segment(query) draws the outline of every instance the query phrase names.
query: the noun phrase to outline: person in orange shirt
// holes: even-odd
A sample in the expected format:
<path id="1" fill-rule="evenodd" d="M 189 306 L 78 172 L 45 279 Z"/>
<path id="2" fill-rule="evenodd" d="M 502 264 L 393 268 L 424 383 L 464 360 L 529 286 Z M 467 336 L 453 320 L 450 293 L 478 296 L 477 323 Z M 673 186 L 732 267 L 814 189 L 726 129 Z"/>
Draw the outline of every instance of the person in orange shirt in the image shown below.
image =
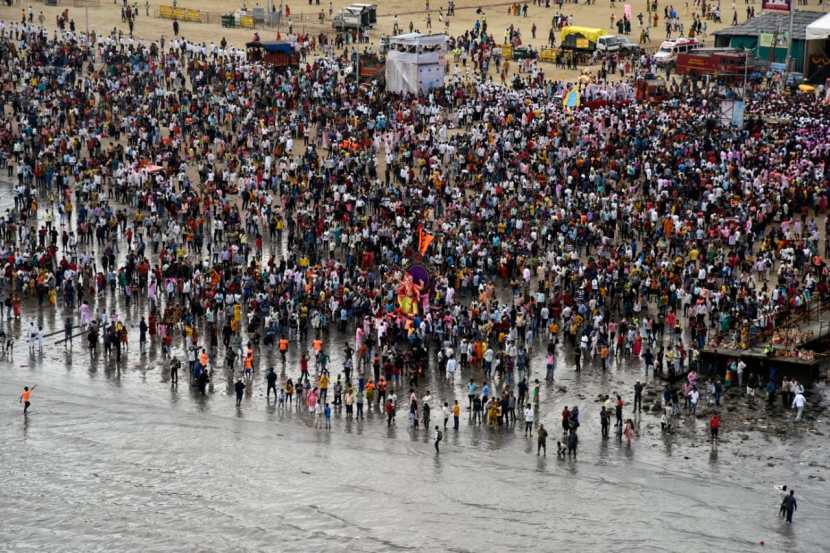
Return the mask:
<path id="1" fill-rule="evenodd" d="M 312 347 L 315 353 L 315 369 L 320 369 L 320 354 L 322 346 L 322 342 L 319 338 L 315 338 L 312 342 Z"/>
<path id="2" fill-rule="evenodd" d="M 201 367 L 201 368 L 203 372 L 207 370 L 208 360 L 208 354 L 207 354 L 205 349 L 203 348 L 200 354 L 199 359 Z"/>
<path id="3" fill-rule="evenodd" d="M 18 401 L 24 405 L 23 413 L 25 417 L 30 406 L 31 393 L 35 388 L 37 386 L 32 386 L 31 390 L 28 386 L 24 386 L 23 392 L 22 392 Z"/>
<path id="4" fill-rule="evenodd" d="M 245 368 L 244 373 L 246 378 L 252 378 L 253 370 L 253 365 L 254 355 L 252 350 L 248 348 L 245 358 Z"/>
<path id="5" fill-rule="evenodd" d="M 372 405 L 374 401 L 374 396 L 376 387 L 372 379 L 370 378 L 366 386 L 365 391 L 366 395 L 365 395 L 368 405 L 368 410 L 371 411 Z"/>
<path id="6" fill-rule="evenodd" d="M 289 343 L 283 334 L 278 343 L 278 348 L 281 355 L 283 366 L 286 362 L 286 356 L 288 348 Z"/>

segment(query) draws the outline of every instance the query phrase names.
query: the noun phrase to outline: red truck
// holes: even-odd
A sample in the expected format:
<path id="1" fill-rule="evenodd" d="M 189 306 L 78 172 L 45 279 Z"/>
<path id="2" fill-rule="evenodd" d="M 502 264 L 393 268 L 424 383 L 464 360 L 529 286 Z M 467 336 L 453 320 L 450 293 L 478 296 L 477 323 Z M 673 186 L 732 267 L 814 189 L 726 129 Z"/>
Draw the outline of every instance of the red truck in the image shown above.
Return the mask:
<path id="1" fill-rule="evenodd" d="M 687 75 L 697 77 L 709 75 L 716 78 L 735 79 L 742 79 L 746 71 L 750 73 L 754 70 L 753 60 L 750 52 L 731 48 L 702 48 L 678 54 L 676 62 L 676 73 L 680 75 Z"/>

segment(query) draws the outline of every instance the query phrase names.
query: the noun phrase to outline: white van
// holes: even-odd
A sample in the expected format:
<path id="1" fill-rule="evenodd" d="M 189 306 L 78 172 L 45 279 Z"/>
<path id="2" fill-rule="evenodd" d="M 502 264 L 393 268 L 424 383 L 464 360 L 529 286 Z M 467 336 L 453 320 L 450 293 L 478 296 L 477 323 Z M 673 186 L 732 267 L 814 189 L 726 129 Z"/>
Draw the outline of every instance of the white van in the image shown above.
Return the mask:
<path id="1" fill-rule="evenodd" d="M 657 65 L 667 65 L 675 62 L 678 54 L 687 52 L 701 47 L 700 43 L 693 39 L 676 39 L 678 40 L 665 41 L 661 44 L 660 49 L 654 54 L 654 60 Z"/>

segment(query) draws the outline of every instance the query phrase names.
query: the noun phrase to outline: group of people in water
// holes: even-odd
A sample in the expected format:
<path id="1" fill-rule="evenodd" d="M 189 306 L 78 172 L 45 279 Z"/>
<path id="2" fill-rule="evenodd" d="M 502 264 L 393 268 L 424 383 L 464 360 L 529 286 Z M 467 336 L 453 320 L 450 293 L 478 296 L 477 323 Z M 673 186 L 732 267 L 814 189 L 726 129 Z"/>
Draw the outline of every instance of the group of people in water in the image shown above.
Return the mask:
<path id="1" fill-rule="evenodd" d="M 552 391 L 562 367 L 607 371 L 629 366 L 668 381 L 669 404 L 676 406 L 675 383 L 686 381 L 685 398 L 698 405 L 698 384 L 687 375 L 705 374 L 715 391 L 729 368 L 702 364 L 701 353 L 708 344 L 744 344 L 828 293 L 828 270 L 820 246 L 830 172 L 830 108 L 811 95 L 795 94 L 764 83 L 747 90 L 746 121 L 742 129 L 722 124 L 719 104 L 693 88 L 677 89 L 663 102 L 636 101 L 630 92 L 649 67 L 637 64 L 627 82 L 546 80 L 541 70 L 519 75 L 511 87 L 496 83 L 486 71 L 495 40 L 477 27 L 453 43 L 476 56 L 479 74 L 449 73 L 443 84 L 421 95 L 395 94 L 345 76 L 343 58 L 308 55 L 299 67 L 282 70 L 246 59 L 239 49 L 194 44 L 179 38 L 165 44 L 64 32 L 51 35 L 37 25 L 0 23 L 0 82 L 7 115 L 0 129 L 0 158 L 15 205 L 0 218 L 3 304 L 17 317 L 24 301 L 64 313 L 67 345 L 81 331 L 94 358 L 103 340 L 106 362 L 121 367 L 131 325 L 139 327 L 140 356 L 160 346 L 170 384 L 177 384 L 182 347 L 188 379 L 205 395 L 219 379 L 241 404 L 262 366 L 282 365 L 260 376 L 278 406 L 305 405 L 318 426 L 330 427 L 333 413 L 361 419 L 371 408 L 394 426 L 399 403 L 409 412 L 409 427 L 428 426 L 436 410 L 435 450 L 451 422 L 456 431 L 464 408 L 450 393 L 466 394 L 470 424 L 500 428 L 522 421 L 545 454 L 547 434 L 540 411 L 542 390 Z M 576 457 L 579 408 L 563 411 L 561 453 Z M 621 397 L 614 412 L 622 438 L 631 443 L 638 425 L 623 417 Z M 576 109 L 562 101 L 574 89 L 585 93 L 591 104 Z M 440 403 L 423 389 L 437 379 L 448 393 Z M 333 368 L 334 335 L 347 341 Z M 610 404 L 600 409 L 604 436 L 612 414 Z"/>

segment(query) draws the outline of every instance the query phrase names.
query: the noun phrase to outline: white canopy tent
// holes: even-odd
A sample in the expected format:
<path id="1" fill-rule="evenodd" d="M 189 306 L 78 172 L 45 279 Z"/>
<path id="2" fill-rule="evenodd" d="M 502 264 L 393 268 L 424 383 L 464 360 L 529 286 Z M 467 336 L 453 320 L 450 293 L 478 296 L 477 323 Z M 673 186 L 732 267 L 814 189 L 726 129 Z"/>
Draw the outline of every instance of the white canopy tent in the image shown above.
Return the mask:
<path id="1" fill-rule="evenodd" d="M 811 23 L 806 28 L 806 40 L 822 40 L 830 38 L 830 13 L 822 17 Z"/>

